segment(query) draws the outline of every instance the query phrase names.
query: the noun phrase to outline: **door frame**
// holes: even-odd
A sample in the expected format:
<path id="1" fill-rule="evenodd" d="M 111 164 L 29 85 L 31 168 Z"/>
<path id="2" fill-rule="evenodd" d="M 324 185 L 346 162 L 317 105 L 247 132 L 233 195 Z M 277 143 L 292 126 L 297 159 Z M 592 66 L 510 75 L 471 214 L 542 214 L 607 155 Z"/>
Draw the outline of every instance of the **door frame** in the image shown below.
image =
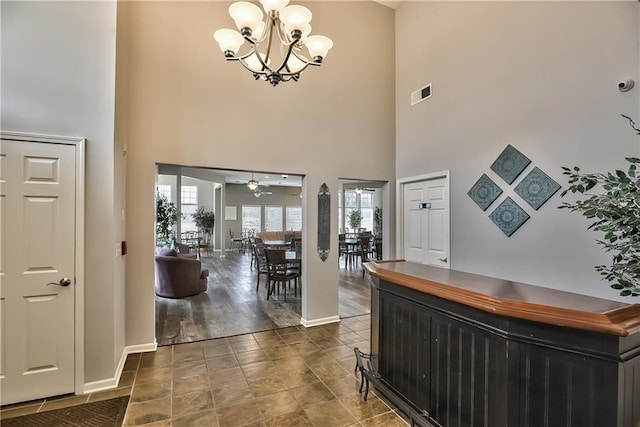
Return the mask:
<path id="1" fill-rule="evenodd" d="M 75 279 L 74 296 L 74 358 L 74 391 L 75 395 L 84 394 L 84 319 L 84 215 L 85 165 L 85 149 L 86 139 L 82 137 L 74 137 L 38 134 L 0 130 L 0 138 L 6 140 L 66 145 L 75 146 L 75 243 L 75 253 L 74 260 L 75 268 L 74 275 Z"/>
<path id="2" fill-rule="evenodd" d="M 402 178 L 396 180 L 396 195 L 397 199 L 396 208 L 396 253 L 399 259 L 405 259 L 404 244 L 405 231 L 404 216 L 404 204 L 405 206 L 404 193 L 405 185 L 417 182 L 445 178 L 445 188 L 447 200 L 447 206 L 449 218 L 449 232 L 447 236 L 447 246 L 449 249 L 449 260 L 448 265 L 451 269 L 451 247 L 450 243 L 451 229 L 451 211 L 450 188 L 450 170 L 444 170 L 427 174 Z"/>

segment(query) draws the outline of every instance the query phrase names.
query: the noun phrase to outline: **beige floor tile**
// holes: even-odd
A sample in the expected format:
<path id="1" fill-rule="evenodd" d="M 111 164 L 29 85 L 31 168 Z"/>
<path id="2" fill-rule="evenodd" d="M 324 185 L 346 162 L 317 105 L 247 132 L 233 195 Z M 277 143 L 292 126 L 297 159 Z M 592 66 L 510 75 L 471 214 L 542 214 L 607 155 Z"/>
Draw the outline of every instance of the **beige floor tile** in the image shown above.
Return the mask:
<path id="1" fill-rule="evenodd" d="M 172 384 L 170 380 L 158 383 L 149 383 L 137 384 L 133 387 L 131 395 L 130 402 L 140 402 L 170 397 L 172 393 Z"/>
<path id="2" fill-rule="evenodd" d="M 233 350 L 230 344 L 217 344 L 213 346 L 204 345 L 203 349 L 204 355 L 206 359 L 221 356 L 230 355 L 234 354 Z"/>
<path id="3" fill-rule="evenodd" d="M 265 421 L 264 424 L 268 427 L 312 427 L 314 426 L 304 411 L 301 409 L 294 412 L 281 415 Z"/>
<path id="4" fill-rule="evenodd" d="M 202 390 L 198 391 L 195 391 L 182 394 L 174 394 L 172 397 L 172 418 L 176 418 L 188 414 L 211 409 L 214 407 L 212 396 L 210 390 Z"/>
<path id="5" fill-rule="evenodd" d="M 340 400 L 345 407 L 355 416 L 358 421 L 362 421 L 368 419 L 373 418 L 387 412 L 391 412 L 391 409 L 377 397 L 373 395 L 369 395 L 367 401 L 364 401 L 362 395 L 349 395 L 340 397 Z"/>
<path id="6" fill-rule="evenodd" d="M 343 396 L 356 394 L 360 394 L 360 383 L 353 375 L 347 375 L 343 377 L 334 377 L 329 379 L 325 381 L 325 385 L 338 397 Z"/>
<path id="7" fill-rule="evenodd" d="M 216 411 L 212 409 L 185 415 L 171 420 L 171 427 L 220 427 L 218 420 Z"/>
<path id="8" fill-rule="evenodd" d="M 331 378 L 345 376 L 348 372 L 337 361 L 331 361 L 315 365 L 311 368 L 313 372 L 320 380 L 325 381 Z"/>
<path id="9" fill-rule="evenodd" d="M 274 364 L 270 361 L 264 361 L 242 366 L 241 368 L 244 373 L 246 379 L 256 379 L 271 376 L 276 374 L 277 370 Z"/>
<path id="10" fill-rule="evenodd" d="M 208 390 L 210 386 L 208 377 L 205 373 L 205 375 L 198 375 L 190 377 L 174 379 L 173 384 L 173 389 L 172 394 L 176 395 L 186 393 L 191 391 Z"/>
<path id="11" fill-rule="evenodd" d="M 169 420 L 171 416 L 171 397 L 162 399 L 130 404 L 127 409 L 124 421 L 123 426 L 127 427 L 132 426 L 139 426 L 150 423 L 165 420 Z"/>
<path id="12" fill-rule="evenodd" d="M 261 348 L 264 349 L 276 346 L 280 346 L 286 344 L 283 339 L 279 336 L 277 337 L 264 339 L 259 341 L 258 342 Z"/>
<path id="13" fill-rule="evenodd" d="M 149 368 L 139 369 L 135 380 L 134 385 L 137 384 L 147 383 L 154 382 L 152 383 L 164 382 L 172 379 L 172 368 L 166 367 L 157 368 L 153 367 L 154 368 Z"/>
<path id="14" fill-rule="evenodd" d="M 237 358 L 238 363 L 242 366 L 264 361 L 269 360 L 267 356 L 262 349 L 257 349 L 259 350 L 254 350 L 242 353 L 238 353 L 235 357 Z"/>
<path id="15" fill-rule="evenodd" d="M 203 359 L 201 361 L 185 363 L 184 364 L 174 365 L 173 370 L 173 380 L 187 378 L 195 376 L 206 376 L 209 372 L 206 364 Z"/>
<path id="16" fill-rule="evenodd" d="M 244 426 L 251 423 L 263 422 L 263 416 L 259 406 L 254 402 L 249 402 L 236 405 L 232 405 L 216 408 L 216 412 L 218 417 L 219 426 L 230 427 Z"/>
<path id="17" fill-rule="evenodd" d="M 235 355 L 231 354 L 232 355 L 213 357 L 215 358 L 206 359 L 206 364 L 208 372 L 211 372 L 229 368 L 236 367 L 240 366 L 239 362 Z"/>
<path id="18" fill-rule="evenodd" d="M 252 391 L 256 397 L 259 397 L 267 395 L 286 390 L 289 388 L 286 382 L 286 380 L 281 377 L 279 373 L 275 375 L 271 376 L 248 381 Z"/>
<path id="19" fill-rule="evenodd" d="M 209 374 L 209 380 L 212 387 L 217 385 L 230 383 L 238 381 L 241 381 L 245 379 L 243 371 L 240 367 L 234 367 L 211 372 Z"/>
<path id="20" fill-rule="evenodd" d="M 237 342 L 231 343 L 231 347 L 235 354 L 242 353 L 250 351 L 258 350 L 261 348 L 259 344 L 256 340 L 252 338 L 251 341 L 241 342 Z"/>
<path id="21" fill-rule="evenodd" d="M 270 419 L 285 414 L 297 411 L 302 409 L 298 403 L 294 398 L 291 392 L 287 391 L 283 391 L 255 399 L 255 404 L 259 407 L 264 419 Z"/>
<path id="22" fill-rule="evenodd" d="M 173 357 L 172 353 L 163 352 L 161 355 L 153 356 L 145 356 L 141 357 L 139 364 L 138 369 L 144 368 L 157 367 L 170 367 L 173 362 Z"/>
<path id="23" fill-rule="evenodd" d="M 362 421 L 361 424 L 364 427 L 406 427 L 410 425 L 404 421 L 396 414 L 392 412 L 388 412 L 379 416 L 369 419 Z"/>
<path id="24" fill-rule="evenodd" d="M 305 408 L 304 410 L 315 427 L 342 427 L 357 423 L 356 419 L 342 404 L 339 400 L 335 399 L 330 401 L 316 404 Z"/>
<path id="25" fill-rule="evenodd" d="M 295 388 L 291 390 L 292 394 L 301 406 L 303 408 L 335 399 L 335 395 L 321 382 L 314 383 Z"/>
<path id="26" fill-rule="evenodd" d="M 241 381 L 210 388 L 211 389 L 215 406 L 221 406 L 237 404 L 241 402 L 245 402 L 254 399 L 254 395 L 247 381 Z"/>

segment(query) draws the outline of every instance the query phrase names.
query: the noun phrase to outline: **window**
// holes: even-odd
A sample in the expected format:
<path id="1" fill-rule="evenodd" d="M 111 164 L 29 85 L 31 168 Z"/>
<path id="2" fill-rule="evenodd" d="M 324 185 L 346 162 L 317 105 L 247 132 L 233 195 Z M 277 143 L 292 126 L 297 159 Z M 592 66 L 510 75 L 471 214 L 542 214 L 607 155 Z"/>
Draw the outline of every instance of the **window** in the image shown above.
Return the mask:
<path id="1" fill-rule="evenodd" d="M 184 206 L 184 204 L 193 204 L 197 205 L 198 201 L 198 186 L 181 186 L 181 202 Z"/>
<path id="2" fill-rule="evenodd" d="M 253 230 L 262 231 L 261 212 L 261 206 L 249 205 L 242 205 L 242 231 Z"/>
<path id="3" fill-rule="evenodd" d="M 373 194 L 370 192 L 363 192 L 360 196 L 360 209 L 362 214 L 362 218 L 361 227 L 372 232 L 374 223 L 373 218 Z"/>
<path id="4" fill-rule="evenodd" d="M 286 206 L 286 230 L 297 231 L 302 231 L 302 206 Z"/>
<path id="5" fill-rule="evenodd" d="M 282 206 L 265 206 L 265 231 L 282 231 L 283 220 L 282 216 L 283 212 Z"/>
<path id="6" fill-rule="evenodd" d="M 345 231 L 358 231 L 352 229 L 349 219 L 350 213 L 354 210 L 360 210 L 362 217 L 360 228 L 372 231 L 374 228 L 374 192 L 368 191 L 364 191 L 360 194 L 358 194 L 353 190 L 345 190 L 344 195 L 344 207 L 341 206 L 342 201 L 339 197 L 338 208 L 339 206 L 338 220 L 341 228 L 343 226 Z"/>
<path id="7" fill-rule="evenodd" d="M 180 209 L 182 214 L 181 225 L 181 231 L 183 232 L 198 231 L 193 219 L 192 214 L 195 213 L 198 207 L 198 186 L 181 186 L 181 207 Z"/>

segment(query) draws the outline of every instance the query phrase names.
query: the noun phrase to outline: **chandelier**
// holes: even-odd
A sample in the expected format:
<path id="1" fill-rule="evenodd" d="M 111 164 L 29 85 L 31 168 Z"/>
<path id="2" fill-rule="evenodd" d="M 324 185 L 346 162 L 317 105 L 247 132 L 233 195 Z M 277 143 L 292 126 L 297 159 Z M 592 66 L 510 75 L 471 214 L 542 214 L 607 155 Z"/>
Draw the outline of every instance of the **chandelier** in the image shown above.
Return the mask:
<path id="1" fill-rule="evenodd" d="M 220 29 L 215 32 L 214 37 L 228 61 L 238 61 L 248 70 L 253 73 L 254 78 L 264 80 L 275 86 L 282 81 L 298 80 L 302 71 L 309 66 L 320 66 L 333 44 L 330 38 L 319 35 L 310 35 L 312 14 L 308 8 L 298 5 L 288 5 L 289 0 L 260 0 L 266 14 L 266 20 L 263 21 L 264 11 L 253 3 L 242 1 L 233 3 L 229 8 L 229 13 L 234 20 L 239 32 L 231 29 Z M 246 41 L 250 48 L 247 53 L 239 54 L 239 50 Z M 276 65 L 273 53 L 279 46 L 279 61 Z M 308 57 L 303 54 L 303 47 L 307 47 Z"/>
<path id="2" fill-rule="evenodd" d="M 250 190 L 255 191 L 258 189 L 259 183 L 259 182 L 255 180 L 253 176 L 253 171 L 252 173 L 251 180 L 248 181 L 247 186 Z"/>

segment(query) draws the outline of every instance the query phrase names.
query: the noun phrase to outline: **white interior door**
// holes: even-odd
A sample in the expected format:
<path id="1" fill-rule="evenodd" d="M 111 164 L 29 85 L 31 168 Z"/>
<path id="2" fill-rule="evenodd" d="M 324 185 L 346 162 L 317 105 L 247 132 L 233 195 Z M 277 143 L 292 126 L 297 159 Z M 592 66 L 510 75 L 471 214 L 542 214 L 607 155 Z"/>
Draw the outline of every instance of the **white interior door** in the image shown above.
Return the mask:
<path id="1" fill-rule="evenodd" d="M 449 267 L 449 208 L 448 177 L 439 177 L 438 178 L 406 183 L 403 192 L 403 225 L 404 258 L 409 261 L 445 267 Z"/>
<path id="2" fill-rule="evenodd" d="M 4 140 L 0 144 L 0 239 L 2 243 L 0 254 L 0 403 L 6 404 L 74 392 L 75 280 L 75 146 L 70 145 Z"/>

